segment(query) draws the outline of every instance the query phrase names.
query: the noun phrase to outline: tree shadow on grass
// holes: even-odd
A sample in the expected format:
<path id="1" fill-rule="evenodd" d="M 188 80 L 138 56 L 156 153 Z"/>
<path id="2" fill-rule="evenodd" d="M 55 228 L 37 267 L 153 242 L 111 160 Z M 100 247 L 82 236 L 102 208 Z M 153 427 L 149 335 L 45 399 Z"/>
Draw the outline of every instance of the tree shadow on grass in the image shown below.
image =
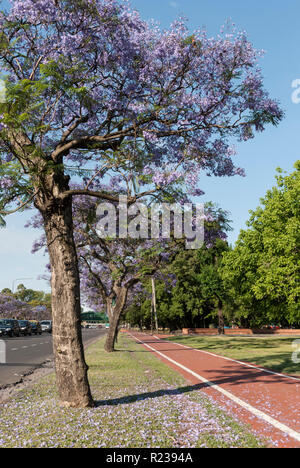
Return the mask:
<path id="1" fill-rule="evenodd" d="M 278 354 L 271 354 L 259 357 L 258 355 L 253 358 L 244 358 L 240 361 L 251 364 L 255 363 L 254 365 L 276 373 L 281 373 L 289 377 L 298 378 L 300 384 L 300 365 L 292 360 L 291 352 L 286 352 Z"/>
<path id="2" fill-rule="evenodd" d="M 181 343 L 192 348 L 202 350 L 213 350 L 222 348 L 224 346 L 226 349 L 241 350 L 249 349 L 247 350 L 266 349 L 277 349 L 284 345 L 290 345 L 296 339 L 293 337 L 282 337 L 280 338 L 272 336 L 261 336 L 259 335 L 250 337 L 244 336 L 229 336 L 213 336 L 209 337 L 199 336 L 194 336 L 189 339 L 183 336 L 181 336 L 167 340 L 166 341 Z"/>
<path id="3" fill-rule="evenodd" d="M 206 371 L 206 376 L 209 381 L 208 383 L 203 382 L 193 385 L 172 389 L 163 389 L 151 392 L 148 392 L 110 399 L 96 401 L 96 407 L 107 406 L 115 406 L 125 404 L 129 404 L 148 399 L 154 399 L 165 396 L 173 396 L 213 387 L 214 385 L 221 386 L 225 384 L 235 387 L 246 384 L 264 384 L 267 390 L 269 385 L 280 384 L 286 384 L 290 386 L 299 386 L 300 382 L 296 380 L 292 380 L 285 376 L 274 375 L 258 369 L 245 367 L 237 368 L 235 364 L 227 364 L 221 369 L 212 369 Z M 211 381 L 208 375 L 207 374 L 211 374 Z M 253 392 L 255 392 L 255 388 L 253 386 Z"/>
<path id="4" fill-rule="evenodd" d="M 180 352 L 189 352 L 195 350 L 205 352 L 209 350 L 214 354 L 216 358 L 226 358 L 243 363 L 263 368 L 272 372 L 276 372 L 281 373 L 300 379 L 300 365 L 292 361 L 292 347 L 290 351 L 286 351 L 281 353 L 267 354 L 259 356 L 257 355 L 251 355 L 251 348 L 249 346 L 249 357 L 243 355 L 235 357 L 220 353 L 220 348 L 216 345 L 201 347 L 194 346 L 191 343 L 190 347 L 180 349 Z M 141 348 L 134 351 L 130 350 L 122 350 L 122 352 L 129 353 L 149 353 L 150 350 Z M 170 357 L 172 352 L 177 353 L 179 349 L 175 348 L 170 348 L 159 350 L 163 353 L 169 353 Z M 277 349 L 277 345 L 273 344 L 265 347 L 271 350 L 272 348 Z M 261 348 L 263 347 L 255 344 L 252 348 Z M 237 346 L 233 344 L 232 349 L 238 350 Z M 230 349 L 230 345 L 225 348 Z M 240 349 L 245 349 L 245 347 L 240 347 Z M 148 344 L 153 342 L 147 341 Z M 218 348 L 215 351 L 214 348 Z"/>
<path id="5" fill-rule="evenodd" d="M 147 392 L 139 394 L 130 395 L 111 399 L 101 400 L 95 402 L 96 407 L 107 406 L 116 406 L 124 404 L 129 404 L 149 399 L 154 399 L 159 398 L 165 396 L 172 396 L 184 394 L 203 389 L 209 385 L 205 383 L 199 383 L 201 384 L 191 385 L 174 389 L 163 389 L 151 392 Z"/>

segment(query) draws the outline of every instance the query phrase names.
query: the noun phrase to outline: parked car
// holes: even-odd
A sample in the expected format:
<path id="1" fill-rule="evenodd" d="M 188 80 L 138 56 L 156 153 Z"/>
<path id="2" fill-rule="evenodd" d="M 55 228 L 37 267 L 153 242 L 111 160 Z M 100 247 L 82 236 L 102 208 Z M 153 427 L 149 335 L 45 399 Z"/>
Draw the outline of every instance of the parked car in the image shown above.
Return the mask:
<path id="1" fill-rule="evenodd" d="M 52 321 L 48 320 L 43 320 L 45 321 L 41 321 L 40 323 L 42 331 L 45 332 L 52 333 Z"/>
<path id="2" fill-rule="evenodd" d="M 0 325 L 1 335 L 7 335 L 11 337 L 17 336 L 18 338 L 20 335 L 20 329 L 18 321 L 14 319 L 0 319 Z"/>
<path id="3" fill-rule="evenodd" d="M 30 324 L 32 329 L 32 333 L 36 334 L 35 335 L 39 334 L 40 336 L 42 333 L 42 328 L 40 322 L 36 321 L 30 321 Z"/>
<path id="4" fill-rule="evenodd" d="M 25 336 L 29 335 L 30 337 L 32 333 L 32 329 L 29 321 L 25 320 L 20 320 L 18 321 L 20 329 L 20 333 L 24 335 Z"/>

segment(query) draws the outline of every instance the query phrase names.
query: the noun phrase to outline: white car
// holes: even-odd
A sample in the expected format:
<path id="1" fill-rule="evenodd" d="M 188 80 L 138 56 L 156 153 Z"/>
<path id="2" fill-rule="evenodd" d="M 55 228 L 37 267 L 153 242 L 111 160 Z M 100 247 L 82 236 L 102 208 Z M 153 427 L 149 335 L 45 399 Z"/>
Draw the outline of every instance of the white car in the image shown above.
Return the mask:
<path id="1" fill-rule="evenodd" d="M 41 321 L 40 323 L 42 331 L 43 332 L 53 333 L 52 332 L 52 321 L 48 320 L 43 320 L 45 321 Z"/>

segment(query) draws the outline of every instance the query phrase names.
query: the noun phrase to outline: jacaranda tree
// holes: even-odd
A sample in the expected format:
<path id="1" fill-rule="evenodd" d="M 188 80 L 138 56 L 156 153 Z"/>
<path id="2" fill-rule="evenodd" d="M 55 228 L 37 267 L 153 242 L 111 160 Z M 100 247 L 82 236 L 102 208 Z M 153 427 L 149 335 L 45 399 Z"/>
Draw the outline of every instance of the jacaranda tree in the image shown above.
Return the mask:
<path id="1" fill-rule="evenodd" d="M 0 295 L 0 318 L 9 318 L 22 319 L 33 318 L 32 310 L 27 303 L 15 298 L 13 295 L 2 293 Z"/>
<path id="2" fill-rule="evenodd" d="M 174 244 L 164 239 L 154 240 L 146 239 L 116 238 L 102 238 L 97 232 L 97 199 L 90 197 L 77 197 L 73 198 L 74 237 L 78 259 L 81 289 L 81 294 L 84 304 L 94 310 L 105 310 L 108 317 L 110 326 L 106 338 L 104 349 L 108 352 L 113 352 L 118 330 L 121 315 L 127 303 L 128 295 L 132 290 L 144 278 L 155 273 L 168 256 L 172 255 Z M 47 253 L 47 242 L 44 234 L 34 242 L 32 250 L 33 254 L 42 249 Z M 36 215 L 26 225 L 41 229 L 43 222 L 40 215 Z"/>
<path id="3" fill-rule="evenodd" d="M 88 382 L 80 331 L 80 290 L 76 251 L 73 238 L 72 199 L 75 195 L 100 197 L 111 201 L 109 193 L 94 191 L 91 181 L 111 176 L 115 167 L 121 165 L 128 168 L 128 182 L 134 181 L 135 167 L 143 167 L 145 190 L 153 193 L 174 180 L 184 178 L 194 194 L 198 193 L 198 179 L 201 171 L 220 176 L 231 176 L 242 171 L 232 163 L 233 152 L 230 142 L 233 136 L 243 141 L 253 137 L 255 131 L 262 131 L 268 123 L 277 124 L 283 116 L 281 110 L 264 89 L 262 77 L 257 64 L 260 53 L 253 49 L 245 34 L 234 31 L 211 39 L 202 31 L 190 32 L 183 20 L 178 20 L 166 32 L 146 22 L 125 2 L 113 0 L 13 0 L 10 12 L 0 12 L 0 61 L 6 86 L 6 100 L 1 105 L 1 152 L 0 213 L 2 217 L 12 212 L 33 204 L 43 217 L 51 266 L 53 337 L 57 383 L 61 404 L 75 407 L 92 406 L 93 402 Z M 70 185 L 71 177 L 82 178 L 76 189 Z M 144 195 L 141 191 L 132 195 L 132 200 Z"/>
<path id="4" fill-rule="evenodd" d="M 164 274 L 165 280 L 159 278 L 156 283 L 157 311 L 159 326 L 167 327 L 173 330 L 183 328 L 196 328 L 212 322 L 219 322 L 219 331 L 223 332 L 224 325 L 223 306 L 227 305 L 227 296 L 220 273 L 220 267 L 223 253 L 229 250 L 226 231 L 231 230 L 228 217 L 228 213 L 210 203 L 206 208 L 205 234 L 203 246 L 196 250 L 187 250 L 184 244 L 176 244 L 172 255 L 167 263 L 161 266 L 160 272 Z M 149 323 L 150 314 L 149 295 L 151 299 L 151 282 L 141 280 L 145 291 L 138 292 L 133 299 L 126 313 L 126 320 L 132 325 L 139 325 Z"/>

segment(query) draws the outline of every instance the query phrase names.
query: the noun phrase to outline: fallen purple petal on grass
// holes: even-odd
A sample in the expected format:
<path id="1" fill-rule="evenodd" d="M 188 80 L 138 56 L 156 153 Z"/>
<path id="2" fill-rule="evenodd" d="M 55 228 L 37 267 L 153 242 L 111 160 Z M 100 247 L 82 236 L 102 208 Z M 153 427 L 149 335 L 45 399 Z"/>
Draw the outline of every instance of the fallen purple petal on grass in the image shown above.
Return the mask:
<path id="1" fill-rule="evenodd" d="M 90 380 L 94 398 L 98 402 L 95 409 L 67 409 L 59 407 L 55 384 L 53 376 L 48 376 L 32 389 L 23 391 L 18 398 L 0 406 L 0 416 L 1 420 L 0 435 L 1 447 L 51 447 L 162 448 L 227 447 L 262 447 L 261 441 L 246 428 L 219 408 L 213 401 L 199 390 L 187 389 L 187 384 L 182 378 L 181 385 L 168 383 L 169 375 L 161 374 L 161 369 L 168 373 L 173 372 L 152 356 L 138 356 L 138 361 L 132 363 L 132 353 L 128 359 L 128 353 L 120 353 L 116 356 L 105 356 L 95 344 L 96 354 L 89 353 L 89 359 L 99 363 L 100 370 L 91 372 Z M 117 370 L 109 370 L 109 365 L 115 365 L 120 364 Z M 150 371 L 145 379 L 145 365 Z M 101 359 L 108 362 L 104 370 Z M 132 369 L 125 373 L 126 366 Z M 130 342 L 129 347 L 135 347 Z"/>

